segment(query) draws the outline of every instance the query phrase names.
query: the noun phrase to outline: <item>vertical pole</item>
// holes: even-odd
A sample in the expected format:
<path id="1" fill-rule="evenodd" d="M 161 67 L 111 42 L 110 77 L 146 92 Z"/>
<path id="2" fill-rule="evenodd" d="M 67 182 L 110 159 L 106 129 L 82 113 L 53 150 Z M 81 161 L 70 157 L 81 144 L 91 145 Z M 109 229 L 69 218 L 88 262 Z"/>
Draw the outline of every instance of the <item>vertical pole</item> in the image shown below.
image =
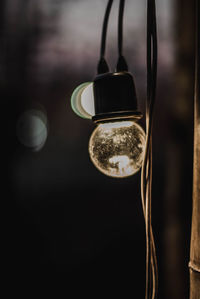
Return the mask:
<path id="1" fill-rule="evenodd" d="M 194 104 L 194 143 L 193 178 L 193 199 L 192 218 L 192 222 L 190 252 L 190 261 L 189 265 L 190 271 L 190 299 L 200 299 L 200 0 L 196 0 L 196 16 L 197 14 L 196 23 L 196 60 L 195 81 Z"/>

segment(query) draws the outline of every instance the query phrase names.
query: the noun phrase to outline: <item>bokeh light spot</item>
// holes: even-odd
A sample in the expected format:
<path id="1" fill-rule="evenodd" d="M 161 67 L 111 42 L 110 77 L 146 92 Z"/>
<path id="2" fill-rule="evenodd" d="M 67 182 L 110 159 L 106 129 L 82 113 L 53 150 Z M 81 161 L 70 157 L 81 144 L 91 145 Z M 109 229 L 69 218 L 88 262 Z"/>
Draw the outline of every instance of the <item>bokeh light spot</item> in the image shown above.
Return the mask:
<path id="1" fill-rule="evenodd" d="M 34 109 L 30 109 L 30 110 L 25 111 L 19 118 L 17 122 L 16 133 L 19 140 L 23 145 L 33 151 L 37 151 L 41 150 L 45 143 L 48 135 L 47 119 L 46 115 L 43 111 Z"/>

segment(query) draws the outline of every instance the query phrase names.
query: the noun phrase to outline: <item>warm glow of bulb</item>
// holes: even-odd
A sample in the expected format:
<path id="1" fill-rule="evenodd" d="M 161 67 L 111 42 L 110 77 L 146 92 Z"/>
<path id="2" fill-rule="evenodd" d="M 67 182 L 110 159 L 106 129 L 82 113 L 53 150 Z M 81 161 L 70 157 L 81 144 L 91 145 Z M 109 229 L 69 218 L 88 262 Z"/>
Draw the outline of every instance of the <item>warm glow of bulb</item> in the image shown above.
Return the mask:
<path id="1" fill-rule="evenodd" d="M 111 122 L 98 125 L 92 134 L 89 143 L 89 151 L 90 157 L 95 166 L 103 173 L 109 176 L 121 178 L 130 176 L 136 173 L 141 168 L 144 154 L 145 146 L 145 134 L 143 129 L 136 123 L 132 121 L 123 121 L 119 122 Z"/>

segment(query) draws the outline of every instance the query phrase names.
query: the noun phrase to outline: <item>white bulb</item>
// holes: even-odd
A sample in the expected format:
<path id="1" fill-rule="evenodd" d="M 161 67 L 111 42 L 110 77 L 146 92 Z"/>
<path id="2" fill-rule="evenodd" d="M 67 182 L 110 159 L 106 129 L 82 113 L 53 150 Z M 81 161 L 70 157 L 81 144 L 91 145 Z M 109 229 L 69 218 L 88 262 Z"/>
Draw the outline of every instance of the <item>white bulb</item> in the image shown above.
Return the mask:
<path id="1" fill-rule="evenodd" d="M 86 119 L 91 119 L 94 114 L 95 114 L 94 109 L 94 104 L 93 87 L 93 83 L 89 82 L 85 82 L 87 83 L 83 83 L 76 88 L 72 94 L 71 99 L 71 106 L 74 112 L 79 116 Z"/>
<path id="2" fill-rule="evenodd" d="M 121 178 L 130 176 L 136 173 L 141 168 L 143 160 L 145 147 L 145 133 L 143 129 L 138 124 L 133 121 L 122 121 L 118 122 L 113 122 L 105 123 L 98 125 L 92 134 L 89 143 L 89 151 L 90 157 L 96 168 L 106 175 L 113 177 Z"/>
<path id="3" fill-rule="evenodd" d="M 82 92 L 81 97 L 81 105 L 84 110 L 88 115 L 90 118 L 95 115 L 94 100 L 93 87 L 93 83 L 91 83 L 87 85 Z"/>

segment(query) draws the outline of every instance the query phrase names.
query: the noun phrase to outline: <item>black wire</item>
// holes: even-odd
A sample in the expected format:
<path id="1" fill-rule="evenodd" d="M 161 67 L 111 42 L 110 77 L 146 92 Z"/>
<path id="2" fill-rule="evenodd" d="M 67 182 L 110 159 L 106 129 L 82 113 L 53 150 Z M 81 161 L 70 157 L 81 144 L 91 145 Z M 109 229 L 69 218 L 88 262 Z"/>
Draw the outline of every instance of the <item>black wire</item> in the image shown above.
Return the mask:
<path id="1" fill-rule="evenodd" d="M 149 123 L 151 123 L 151 130 L 150 132 L 152 137 L 153 116 L 155 103 L 156 97 L 157 74 L 157 54 L 158 56 L 157 49 L 157 32 L 156 15 L 155 0 L 152 0 L 152 12 L 151 10 L 152 18 L 152 30 L 151 34 L 152 38 L 152 52 L 153 50 L 152 57 L 152 69 L 151 90 L 151 98 L 149 112 Z M 157 297 L 158 287 L 158 277 L 157 260 L 155 248 L 151 248 L 151 253 L 153 262 L 152 267 L 152 273 L 154 270 L 155 278 L 155 283 L 154 287 L 155 291 L 155 298 Z M 152 243 L 154 243 L 154 239 L 152 231 L 151 242 Z M 150 147 L 151 153 L 152 151 L 152 143 L 151 141 Z"/>
<path id="2" fill-rule="evenodd" d="M 120 0 L 119 10 L 119 14 L 118 29 L 118 48 L 119 56 L 120 56 L 124 55 L 122 54 L 123 42 L 123 18 L 124 10 L 125 0 Z"/>
<path id="3" fill-rule="evenodd" d="M 104 17 L 103 25 L 102 29 L 101 42 L 100 53 L 100 57 L 98 65 L 98 72 L 99 74 L 104 73 L 109 71 L 109 68 L 107 63 L 104 57 L 105 56 L 106 42 L 107 30 L 110 13 L 113 2 L 113 0 L 108 0 L 108 1 Z"/>
<path id="4" fill-rule="evenodd" d="M 151 10 L 152 16 L 152 30 L 151 35 L 153 52 L 152 55 L 152 60 L 151 77 L 152 75 L 151 82 L 151 89 L 150 107 L 149 112 L 151 119 L 150 119 L 152 122 L 153 118 L 154 106 L 156 97 L 156 93 L 157 77 L 157 50 L 157 30 L 156 17 L 155 4 L 155 0 L 151 0 L 152 2 L 152 12 Z"/>
<path id="5" fill-rule="evenodd" d="M 146 59 L 147 63 L 147 98 L 146 113 L 149 113 L 149 106 L 151 99 L 151 95 L 152 77 L 152 43 L 151 45 L 152 37 L 151 33 L 152 31 L 152 15 L 151 10 L 152 12 L 151 5 L 151 1 L 147 0 L 147 51 L 147 55 Z"/>
<path id="6" fill-rule="evenodd" d="M 125 0 L 120 0 L 119 7 L 118 25 L 118 54 L 119 56 L 116 69 L 118 70 L 116 71 L 128 71 L 128 66 L 126 61 L 123 55 L 123 22 L 124 12 Z"/>
<path id="7" fill-rule="evenodd" d="M 195 63 L 195 91 L 194 89 L 195 97 L 195 104 L 196 114 L 197 112 L 200 116 L 200 78 L 200 1 L 198 0 L 196 0 L 196 44 Z"/>
<path id="8" fill-rule="evenodd" d="M 158 281 L 158 277 L 157 262 L 153 232 L 151 222 L 151 205 L 152 163 L 152 133 L 153 117 L 156 94 L 157 70 L 157 42 L 156 15 L 155 0 L 147 0 L 147 96 L 146 115 L 147 135 L 145 155 L 143 164 L 142 175 L 142 183 L 143 201 L 146 196 L 147 192 L 151 192 L 147 196 L 147 202 L 143 203 L 146 207 L 146 211 L 145 218 L 147 230 L 146 235 L 147 241 L 147 245 L 146 278 L 146 289 L 145 298 L 157 298 Z M 149 189 L 147 191 L 147 185 Z M 153 278 L 153 281 L 150 279 Z"/>

